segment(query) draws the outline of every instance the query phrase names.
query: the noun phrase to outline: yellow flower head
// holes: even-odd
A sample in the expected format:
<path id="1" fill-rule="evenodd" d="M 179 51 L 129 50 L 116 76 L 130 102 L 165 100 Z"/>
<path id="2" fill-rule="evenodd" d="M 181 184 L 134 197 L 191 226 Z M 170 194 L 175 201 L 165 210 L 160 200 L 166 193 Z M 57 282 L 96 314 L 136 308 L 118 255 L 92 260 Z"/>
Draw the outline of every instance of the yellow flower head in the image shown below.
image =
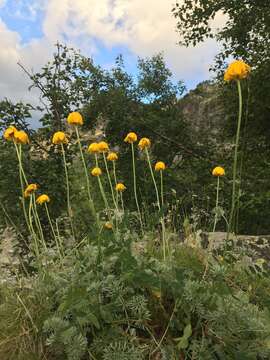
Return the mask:
<path id="1" fill-rule="evenodd" d="M 250 66 L 241 60 L 236 60 L 230 64 L 225 72 L 224 76 L 224 80 L 227 81 L 237 80 L 241 80 L 247 77 L 249 74 L 251 70 Z"/>
<path id="2" fill-rule="evenodd" d="M 42 204 L 50 202 L 50 199 L 48 195 L 44 194 L 40 195 L 36 200 L 36 203 L 40 205 L 42 205 Z"/>
<path id="3" fill-rule="evenodd" d="M 67 144 L 68 142 L 68 140 L 64 132 L 58 131 L 59 132 L 55 132 L 52 139 L 52 143 L 56 145 L 59 144 Z"/>
<path id="4" fill-rule="evenodd" d="M 122 183 L 117 183 L 115 187 L 116 191 L 118 192 L 122 192 L 126 190 L 126 186 Z"/>
<path id="5" fill-rule="evenodd" d="M 155 171 L 161 171 L 165 170 L 166 166 L 164 162 L 160 161 L 156 163 L 155 166 Z"/>
<path id="6" fill-rule="evenodd" d="M 38 187 L 37 184 L 32 183 L 34 184 L 29 184 L 26 188 L 24 192 L 24 197 L 26 198 L 28 197 L 37 190 Z"/>
<path id="7" fill-rule="evenodd" d="M 67 120 L 68 124 L 73 125 L 83 125 L 83 120 L 82 115 L 78 112 L 72 112 L 68 115 Z"/>
<path id="8" fill-rule="evenodd" d="M 225 171 L 223 167 L 217 166 L 219 167 L 215 167 L 212 171 L 212 175 L 218 177 L 223 176 L 225 175 Z"/>
<path id="9" fill-rule="evenodd" d="M 97 177 L 101 175 L 102 174 L 102 170 L 98 167 L 96 167 L 91 170 L 91 175 Z"/>
<path id="10" fill-rule="evenodd" d="M 151 146 L 151 142 L 149 138 L 142 138 L 139 142 L 138 147 L 141 149 L 139 150 L 143 150 L 150 147 Z"/>
<path id="11" fill-rule="evenodd" d="M 107 160 L 110 161 L 114 161 L 118 160 L 118 156 L 117 153 L 113 152 L 110 152 L 107 157 Z"/>
<path id="12" fill-rule="evenodd" d="M 15 131 L 14 134 L 14 139 L 15 143 L 20 144 L 29 144 L 29 138 L 28 136 L 25 132 L 21 130 L 22 131 Z"/>
<path id="13" fill-rule="evenodd" d="M 103 152 L 101 153 L 109 151 L 109 146 L 107 142 L 103 141 L 102 141 L 98 143 L 98 146 L 99 152 Z"/>
<path id="14" fill-rule="evenodd" d="M 104 225 L 104 227 L 108 230 L 112 230 L 113 228 L 113 224 L 109 222 L 106 222 Z"/>
<path id="15" fill-rule="evenodd" d="M 95 143 L 91 143 L 88 148 L 88 152 L 91 153 L 98 153 L 99 151 L 99 147 L 98 143 L 94 142 Z"/>
<path id="16" fill-rule="evenodd" d="M 131 132 L 129 133 L 128 133 L 124 140 L 124 142 L 130 143 L 130 144 L 135 142 L 137 141 L 137 137 L 136 133 L 132 132 Z"/>
<path id="17" fill-rule="evenodd" d="M 11 126 L 7 128 L 4 133 L 4 138 L 8 141 L 13 141 L 14 139 L 15 132 L 17 132 L 17 129 L 13 126 Z"/>

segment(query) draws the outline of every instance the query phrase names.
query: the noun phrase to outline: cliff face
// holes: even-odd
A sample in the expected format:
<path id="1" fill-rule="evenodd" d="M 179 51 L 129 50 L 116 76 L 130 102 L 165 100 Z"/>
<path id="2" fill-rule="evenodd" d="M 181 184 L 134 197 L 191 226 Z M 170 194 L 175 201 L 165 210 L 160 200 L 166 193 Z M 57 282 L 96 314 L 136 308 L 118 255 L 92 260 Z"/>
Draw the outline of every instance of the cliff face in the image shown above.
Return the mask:
<path id="1" fill-rule="evenodd" d="M 192 90 L 183 98 L 179 102 L 185 122 L 194 130 L 194 134 L 199 140 L 202 136 L 214 140 L 222 135 L 223 127 L 226 120 L 224 108 L 221 97 L 221 93 L 218 85 L 207 82 L 203 82 L 196 87 L 196 89 Z"/>

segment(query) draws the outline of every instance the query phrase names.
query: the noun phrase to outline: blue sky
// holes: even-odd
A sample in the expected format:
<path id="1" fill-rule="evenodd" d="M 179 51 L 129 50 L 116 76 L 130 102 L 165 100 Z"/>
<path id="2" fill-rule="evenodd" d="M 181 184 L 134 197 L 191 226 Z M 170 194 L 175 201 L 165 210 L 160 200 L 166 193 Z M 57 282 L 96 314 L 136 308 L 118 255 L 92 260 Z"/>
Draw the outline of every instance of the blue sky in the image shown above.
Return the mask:
<path id="1" fill-rule="evenodd" d="M 51 58 L 54 44 L 58 41 L 62 42 L 81 50 L 84 55 L 92 56 L 95 62 L 107 68 L 113 65 L 115 57 L 119 54 L 123 54 L 127 70 L 136 74 L 136 61 L 138 57 L 149 57 L 158 52 L 163 52 L 166 61 L 173 73 L 175 80 L 183 80 L 188 88 L 193 88 L 201 81 L 211 77 L 208 70 L 218 49 L 217 44 L 212 39 L 195 48 L 184 48 L 177 45 L 179 38 L 175 30 L 176 24 L 171 12 L 173 0 L 33 0 L 0 0 L 0 41 L 1 45 L 0 60 L 0 93 L 2 98 L 7 97 L 15 101 L 29 101 L 33 103 L 39 101 L 37 92 L 28 92 L 28 80 L 17 66 L 18 60 L 28 68 L 36 71 Z M 215 21 L 214 26 L 219 26 L 224 20 L 221 15 Z"/>

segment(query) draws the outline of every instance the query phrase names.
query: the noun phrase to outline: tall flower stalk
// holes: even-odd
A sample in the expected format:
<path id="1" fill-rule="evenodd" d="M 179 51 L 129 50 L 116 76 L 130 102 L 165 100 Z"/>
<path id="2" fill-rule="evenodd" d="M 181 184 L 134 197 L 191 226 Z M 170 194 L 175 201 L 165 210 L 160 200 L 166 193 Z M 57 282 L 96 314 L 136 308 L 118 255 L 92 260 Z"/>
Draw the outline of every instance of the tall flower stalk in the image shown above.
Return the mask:
<path id="1" fill-rule="evenodd" d="M 107 213 L 109 214 L 109 204 L 107 199 L 106 194 L 104 190 L 102 182 L 100 178 L 102 171 L 99 166 L 98 159 L 97 153 L 96 155 L 95 153 L 95 158 L 96 166 L 91 172 L 92 176 L 97 177 L 100 191 L 102 196 Z"/>
<path id="2" fill-rule="evenodd" d="M 152 166 L 148 150 L 149 149 L 145 148 L 148 163 L 151 175 L 155 189 L 157 201 L 158 209 L 161 214 L 161 205 L 159 197 L 159 193 Z M 166 259 L 166 246 L 168 249 L 169 252 L 168 244 L 166 242 L 166 233 L 164 217 L 162 214 L 160 219 L 162 230 L 162 242 L 163 256 L 164 262 Z M 163 199 L 163 182 L 162 171 L 160 171 L 161 175 L 161 199 Z"/>
<path id="3" fill-rule="evenodd" d="M 81 139 L 80 141 L 79 131 L 77 126 L 75 126 L 75 130 L 79 147 L 80 153 L 81 158 L 84 170 L 86 180 L 88 197 L 89 201 L 90 208 L 93 215 L 96 220 L 97 220 L 97 217 L 95 208 L 93 200 L 91 193 L 90 182 L 86 164 L 82 148 Z"/>
<path id="4" fill-rule="evenodd" d="M 51 229 L 52 232 L 54 237 L 57 249 L 59 254 L 59 258 L 61 259 L 63 255 L 63 250 L 62 245 L 60 241 L 60 237 L 56 235 L 52 221 L 50 215 L 49 210 L 46 202 L 45 204 L 45 208 L 47 216 Z"/>
<path id="5" fill-rule="evenodd" d="M 33 210 L 34 219 L 36 226 L 37 229 L 43 246 L 45 250 L 47 250 L 47 246 L 45 240 L 43 231 L 39 216 L 37 210 L 35 196 L 33 192 Z"/>
<path id="6" fill-rule="evenodd" d="M 212 232 L 215 232 L 216 228 L 216 226 L 218 218 L 218 213 L 219 197 L 219 193 L 220 181 L 218 176 L 217 178 L 217 182 L 216 193 L 216 197 L 215 214 L 214 223 Z"/>
<path id="7" fill-rule="evenodd" d="M 63 159 L 65 173 L 66 181 L 67 200 L 67 210 L 70 222 L 73 239 L 75 240 L 75 234 L 74 230 L 73 221 L 72 216 L 73 218 L 71 205 L 70 198 L 70 193 L 69 178 L 68 174 L 66 158 L 65 151 L 63 144 L 64 143 L 61 143 L 61 147 Z"/>
<path id="8" fill-rule="evenodd" d="M 232 192 L 231 207 L 228 228 L 227 239 L 229 236 L 230 232 L 235 230 L 235 223 L 236 201 L 237 201 L 236 194 L 237 193 L 236 189 L 237 181 L 238 181 L 237 176 L 238 168 L 237 170 L 238 160 L 238 150 L 240 138 L 241 123 L 243 103 L 241 85 L 241 80 L 247 78 L 251 70 L 250 66 L 241 60 L 236 60 L 230 64 L 225 72 L 224 76 L 224 80 L 228 82 L 232 81 L 236 81 L 237 85 L 239 102 L 238 118 L 236 138 L 235 143 L 234 152 L 233 175 L 233 185 Z"/>
<path id="9" fill-rule="evenodd" d="M 145 151 L 150 171 L 154 186 L 156 194 L 157 204 L 159 212 L 160 213 L 161 213 L 161 209 L 160 198 L 158 189 L 153 170 L 148 149 L 151 145 L 151 143 L 150 139 L 146 138 L 142 138 L 139 142 L 138 147 L 139 145 L 140 150 Z M 166 247 L 168 247 L 168 244 L 166 244 L 166 240 L 165 225 L 164 218 L 161 214 L 160 223 L 161 221 L 162 233 L 162 241 L 163 259 L 166 260 Z"/>
<path id="10" fill-rule="evenodd" d="M 237 191 L 236 190 L 237 180 L 238 182 L 237 176 L 238 168 L 237 170 L 238 160 L 238 152 L 240 136 L 241 125 L 242 115 L 243 102 L 242 95 L 241 84 L 240 80 L 237 80 L 237 83 L 239 102 L 238 120 L 236 138 L 234 152 L 233 174 L 233 186 L 232 191 L 231 208 L 229 220 L 229 227 L 228 231 L 229 233 L 234 230 L 235 226 L 235 214 L 236 208 L 235 210 L 237 200 L 236 195 Z"/>
<path id="11" fill-rule="evenodd" d="M 27 225 L 29 231 L 32 236 L 33 236 L 32 230 L 29 223 L 27 214 L 25 201 L 24 194 L 24 189 L 27 184 L 28 186 L 28 183 L 23 169 L 22 160 L 22 152 L 21 145 L 22 144 L 18 145 L 14 142 L 14 144 L 16 151 L 18 161 L 19 165 L 19 175 L 21 188 L 21 192 L 22 196 L 21 198 L 23 210 L 25 221 Z"/>
<path id="12" fill-rule="evenodd" d="M 114 184 L 116 187 L 117 183 L 116 168 L 116 166 L 115 161 L 112 161 L 113 165 L 113 170 Z M 119 200 L 119 196 L 117 190 L 116 193 L 116 202 L 118 208 Z M 122 208 L 124 212 L 123 202 L 123 199 L 122 198 L 121 202 Z M 120 200 L 121 198 L 121 193 L 120 195 Z"/>
<path id="13" fill-rule="evenodd" d="M 117 212 L 118 210 L 118 206 L 116 201 L 113 187 L 110 174 L 108 167 L 108 165 L 106 157 L 105 152 L 102 153 L 103 156 L 103 160 L 105 165 L 107 176 L 111 191 L 113 202 L 116 209 Z"/>
<path id="14" fill-rule="evenodd" d="M 225 171 L 223 167 L 219 166 L 216 166 L 212 171 L 212 175 L 216 177 L 217 177 L 216 195 L 215 213 L 214 223 L 212 232 L 215 232 L 218 219 L 218 213 L 219 199 L 220 181 L 220 177 L 221 177 L 225 175 Z"/>
<path id="15" fill-rule="evenodd" d="M 142 232 L 143 232 L 143 226 L 142 217 L 138 200 L 137 191 L 136 173 L 135 158 L 134 150 L 134 146 L 132 142 L 131 144 L 132 153 L 132 157 L 133 175 L 133 181 L 134 193 L 135 201 L 138 213 L 140 223 Z"/>

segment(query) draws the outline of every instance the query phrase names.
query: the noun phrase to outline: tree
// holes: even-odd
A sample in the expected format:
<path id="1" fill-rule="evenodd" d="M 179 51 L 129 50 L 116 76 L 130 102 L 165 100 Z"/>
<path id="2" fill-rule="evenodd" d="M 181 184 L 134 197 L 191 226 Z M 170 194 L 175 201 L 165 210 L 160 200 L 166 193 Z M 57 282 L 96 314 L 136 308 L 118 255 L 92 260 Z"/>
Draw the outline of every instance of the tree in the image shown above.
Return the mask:
<path id="1" fill-rule="evenodd" d="M 215 38 L 223 45 L 223 49 L 220 55 L 223 60 L 230 55 L 243 58 L 253 65 L 258 66 L 270 58 L 270 9 L 268 0 L 242 0 L 238 1 L 230 0 L 199 0 L 195 1 L 187 0 L 182 2 L 177 1 L 172 11 L 174 16 L 177 20 L 177 28 L 179 35 L 184 38 L 179 42 L 185 46 L 189 46 L 191 42 L 194 46 L 208 38 Z M 211 25 L 211 20 L 213 20 L 218 13 L 223 13 L 226 20 L 224 27 L 216 31 Z"/>
<path id="2" fill-rule="evenodd" d="M 269 232 L 269 228 L 264 219 L 269 217 L 269 195 L 268 186 L 269 172 L 268 162 L 270 147 L 269 139 L 270 131 L 269 123 L 270 111 L 269 101 L 270 97 L 270 11 L 269 0 L 211 0 L 181 1 L 177 0 L 172 10 L 173 14 L 177 21 L 177 30 L 181 38 L 179 43 L 185 46 L 196 45 L 208 38 L 215 38 L 221 45 L 221 52 L 217 54 L 213 68 L 217 73 L 217 80 L 220 80 L 220 88 L 227 120 L 224 126 L 227 131 L 224 132 L 230 140 L 234 136 L 236 127 L 237 99 L 235 84 L 224 85 L 223 78 L 223 70 L 229 57 L 241 58 L 252 66 L 252 72 L 248 81 L 243 82 L 244 104 L 245 108 L 242 126 L 241 157 L 242 176 L 243 180 L 240 204 L 243 217 L 240 220 L 240 232 Z M 224 14 L 225 25 L 217 30 L 213 28 L 212 21 L 217 14 Z"/>
<path id="3" fill-rule="evenodd" d="M 212 70 L 218 70 L 218 76 L 221 76 L 224 67 L 229 57 L 239 58 L 243 59 L 252 66 L 252 75 L 248 86 L 249 96 L 249 111 L 253 126 L 252 133 L 269 136 L 269 125 L 270 109 L 269 105 L 270 91 L 270 75 L 269 71 L 270 63 L 270 8 L 268 0 L 243 0 L 239 1 L 229 0 L 206 0 L 188 1 L 180 2 L 177 0 L 175 5 L 172 10 L 174 16 L 177 20 L 177 30 L 181 38 L 179 43 L 185 46 L 196 45 L 208 38 L 214 38 L 222 45 L 220 53 L 217 54 L 215 64 Z M 224 14 L 225 25 L 217 30 L 212 27 L 212 21 L 216 15 L 222 13 Z"/>

